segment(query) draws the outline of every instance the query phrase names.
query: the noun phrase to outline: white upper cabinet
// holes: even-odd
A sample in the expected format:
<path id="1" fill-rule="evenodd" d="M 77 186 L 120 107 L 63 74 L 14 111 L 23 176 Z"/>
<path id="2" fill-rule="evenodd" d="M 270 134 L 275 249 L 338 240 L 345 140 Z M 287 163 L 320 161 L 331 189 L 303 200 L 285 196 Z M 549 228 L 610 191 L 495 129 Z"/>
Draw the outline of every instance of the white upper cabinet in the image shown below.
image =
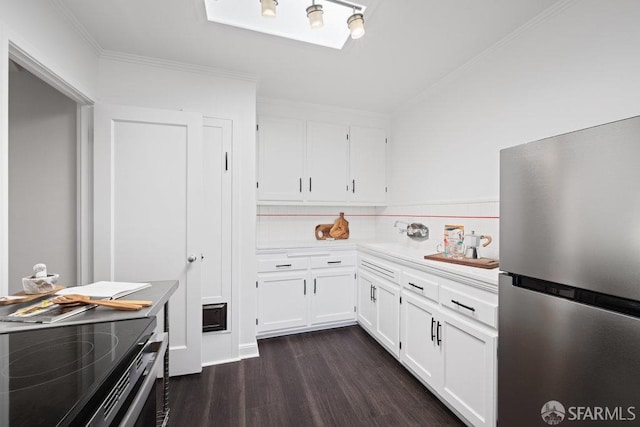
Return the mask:
<path id="1" fill-rule="evenodd" d="M 260 116 L 258 121 L 257 154 L 257 200 L 262 204 L 358 205 L 377 206 L 386 204 L 386 133 L 385 129 L 350 126 L 341 124 L 271 116 Z"/>
<path id="2" fill-rule="evenodd" d="M 350 160 L 351 192 L 350 201 L 377 204 L 384 204 L 386 200 L 386 131 L 382 129 L 351 126 L 350 133 Z"/>
<path id="3" fill-rule="evenodd" d="M 260 116 L 257 139 L 258 143 L 257 151 L 258 155 L 258 199 L 266 201 L 303 201 L 304 162 L 305 156 L 305 123 L 301 120 Z"/>
<path id="4" fill-rule="evenodd" d="M 307 137 L 306 141 L 307 153 L 307 172 L 306 189 L 308 193 L 306 199 L 310 201 L 318 201 L 327 202 L 347 200 L 348 142 L 348 126 L 314 122 L 307 122 Z"/>

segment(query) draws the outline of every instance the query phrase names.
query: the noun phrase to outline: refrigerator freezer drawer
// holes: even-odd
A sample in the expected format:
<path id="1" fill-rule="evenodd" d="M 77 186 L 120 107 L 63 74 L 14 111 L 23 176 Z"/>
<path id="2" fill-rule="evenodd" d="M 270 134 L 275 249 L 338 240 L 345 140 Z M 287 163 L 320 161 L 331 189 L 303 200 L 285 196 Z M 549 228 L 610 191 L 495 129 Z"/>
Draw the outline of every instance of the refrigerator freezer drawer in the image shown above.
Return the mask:
<path id="1" fill-rule="evenodd" d="M 577 423 L 562 423 L 568 425 L 584 425 L 593 420 L 602 421 L 592 425 L 633 425 L 640 422 L 640 402 L 637 397 L 640 379 L 640 319 L 537 292 L 512 286 L 512 277 L 500 275 L 500 295 L 498 361 L 498 423 L 505 426 L 545 426 L 544 417 L 561 417 Z"/>

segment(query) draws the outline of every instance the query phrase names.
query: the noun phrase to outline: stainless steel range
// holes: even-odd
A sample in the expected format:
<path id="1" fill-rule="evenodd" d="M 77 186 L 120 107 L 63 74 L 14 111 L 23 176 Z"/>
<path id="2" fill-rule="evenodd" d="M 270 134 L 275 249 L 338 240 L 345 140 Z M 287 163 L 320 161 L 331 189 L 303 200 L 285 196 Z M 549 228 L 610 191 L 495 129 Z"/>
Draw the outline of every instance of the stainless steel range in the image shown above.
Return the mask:
<path id="1" fill-rule="evenodd" d="M 156 381 L 156 373 L 166 347 L 166 340 L 162 346 L 155 344 L 153 339 L 156 322 L 155 317 L 73 326 L 66 326 L 0 335 L 0 426 L 71 425 L 91 425 L 98 426 L 124 423 L 133 425 L 140 415 L 149 415 L 154 425 L 156 416 L 155 395 L 151 390 Z"/>

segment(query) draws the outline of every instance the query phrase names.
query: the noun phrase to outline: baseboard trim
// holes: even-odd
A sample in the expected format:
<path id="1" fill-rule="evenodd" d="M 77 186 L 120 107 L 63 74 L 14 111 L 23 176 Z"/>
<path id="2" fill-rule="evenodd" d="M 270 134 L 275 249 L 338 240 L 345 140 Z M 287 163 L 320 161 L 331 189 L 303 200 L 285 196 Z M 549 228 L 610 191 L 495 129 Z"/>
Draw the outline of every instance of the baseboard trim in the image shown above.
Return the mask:
<path id="1" fill-rule="evenodd" d="M 354 320 L 350 320 L 348 321 L 338 322 L 329 324 L 321 325 L 316 325 L 303 327 L 284 330 L 272 331 L 267 332 L 260 334 L 258 334 L 256 338 L 259 339 L 269 338 L 301 333 L 310 332 L 343 327 L 348 326 L 352 326 L 358 323 Z"/>
<path id="2" fill-rule="evenodd" d="M 259 357 L 259 353 L 257 341 L 256 342 L 245 344 L 239 344 L 239 360 L 257 357 Z"/>

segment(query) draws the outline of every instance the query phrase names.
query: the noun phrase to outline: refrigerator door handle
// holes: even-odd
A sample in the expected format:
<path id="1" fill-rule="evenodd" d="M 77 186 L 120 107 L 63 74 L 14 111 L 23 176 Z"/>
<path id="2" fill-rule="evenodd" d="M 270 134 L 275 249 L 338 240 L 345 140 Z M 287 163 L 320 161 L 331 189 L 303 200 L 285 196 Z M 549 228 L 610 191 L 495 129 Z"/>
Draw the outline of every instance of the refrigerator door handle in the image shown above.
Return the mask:
<path id="1" fill-rule="evenodd" d="M 439 347 L 442 341 L 441 336 L 441 324 L 438 320 L 437 325 L 437 344 Z"/>

